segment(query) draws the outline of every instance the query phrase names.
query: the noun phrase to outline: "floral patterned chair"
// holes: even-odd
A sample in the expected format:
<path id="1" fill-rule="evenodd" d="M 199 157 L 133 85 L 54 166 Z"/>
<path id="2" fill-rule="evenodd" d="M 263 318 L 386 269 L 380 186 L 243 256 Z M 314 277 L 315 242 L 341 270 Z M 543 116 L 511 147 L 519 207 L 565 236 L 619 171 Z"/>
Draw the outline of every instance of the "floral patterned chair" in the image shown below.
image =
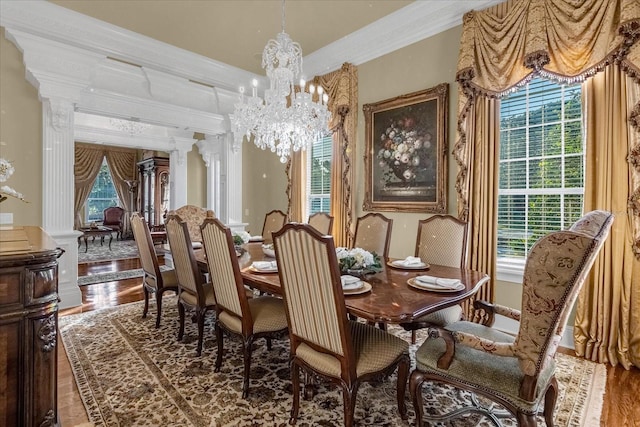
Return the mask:
<path id="1" fill-rule="evenodd" d="M 429 337 L 416 352 L 416 368 L 410 376 L 410 390 L 416 412 L 417 426 L 423 423 L 422 390 L 423 381 L 437 381 L 476 393 L 502 405 L 515 416 L 520 426 L 536 427 L 536 417 L 544 399 L 544 415 L 547 426 L 553 426 L 553 415 L 558 389 L 555 373 L 555 355 L 562 336 L 565 324 L 574 302 L 596 257 L 608 235 L 614 218 L 610 212 L 592 211 L 581 218 L 569 230 L 554 232 L 540 239 L 531 249 L 526 261 L 523 286 L 522 311 L 481 301 L 474 302 L 477 309 L 486 311 L 490 325 L 496 313 L 521 322 L 516 338 L 491 327 L 461 320 L 444 328 L 429 328 Z M 495 421 L 498 414 L 493 412 L 491 407 L 473 405 L 442 416 L 429 416 L 430 420 L 441 421 L 469 412 L 483 413 Z"/>
<path id="2" fill-rule="evenodd" d="M 193 205 L 185 205 L 172 212 L 186 222 L 190 238 L 192 243 L 199 243 L 194 246 L 200 246 L 202 241 L 202 237 L 200 232 L 200 228 L 207 216 L 207 209 Z"/>
<path id="3" fill-rule="evenodd" d="M 332 229 L 334 218 L 330 215 L 324 212 L 317 212 L 309 216 L 308 223 L 310 225 L 324 235 L 328 235 L 332 234 Z"/>

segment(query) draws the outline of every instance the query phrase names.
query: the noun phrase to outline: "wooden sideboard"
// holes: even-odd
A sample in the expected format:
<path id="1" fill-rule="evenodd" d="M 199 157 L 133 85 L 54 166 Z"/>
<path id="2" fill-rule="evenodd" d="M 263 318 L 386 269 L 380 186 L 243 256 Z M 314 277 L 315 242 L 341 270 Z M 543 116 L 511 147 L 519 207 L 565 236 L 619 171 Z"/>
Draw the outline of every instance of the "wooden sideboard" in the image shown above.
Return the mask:
<path id="1" fill-rule="evenodd" d="M 56 247 L 55 241 L 39 227 L 25 226 L 0 229 L 0 426 L 58 426 L 57 397 L 58 259 L 64 251 Z"/>

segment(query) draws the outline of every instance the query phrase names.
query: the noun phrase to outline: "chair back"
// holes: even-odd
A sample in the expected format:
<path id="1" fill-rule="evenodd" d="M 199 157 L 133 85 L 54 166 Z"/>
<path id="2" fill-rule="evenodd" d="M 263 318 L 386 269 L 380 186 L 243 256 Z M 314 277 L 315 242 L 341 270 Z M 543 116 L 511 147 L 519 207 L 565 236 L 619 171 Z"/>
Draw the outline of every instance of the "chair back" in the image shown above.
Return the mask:
<path id="1" fill-rule="evenodd" d="M 316 212 L 310 216 L 307 223 L 318 231 L 323 235 L 332 235 L 332 227 L 334 218 L 330 215 L 324 212 Z"/>
<path id="2" fill-rule="evenodd" d="M 265 218 L 262 231 L 262 236 L 265 243 L 271 243 L 273 240 L 272 233 L 276 232 L 282 228 L 286 224 L 287 220 L 287 215 L 283 212 L 279 210 L 272 210 L 265 215 Z"/>
<path id="3" fill-rule="evenodd" d="M 150 233 L 147 223 L 137 212 L 134 212 L 130 220 L 135 242 L 137 246 L 139 254 L 141 266 L 145 274 L 144 281 L 150 285 L 162 289 L 163 283 L 158 260 Z"/>
<path id="4" fill-rule="evenodd" d="M 170 211 L 165 224 L 167 235 L 179 288 L 179 293 L 185 291 L 197 296 L 199 306 L 205 306 L 206 299 L 203 287 L 204 282 L 204 278 L 198 267 L 194 254 L 192 243 L 189 234 L 187 223 L 179 216 Z"/>
<path id="5" fill-rule="evenodd" d="M 450 215 L 435 215 L 424 220 L 420 220 L 418 226 L 418 232 L 415 250 L 415 256 L 420 257 L 423 262 L 430 264 L 440 265 L 459 268 L 464 268 L 466 264 L 466 251 L 467 223 L 460 220 Z"/>
<path id="6" fill-rule="evenodd" d="M 230 229 L 218 220 L 212 217 L 208 217 L 201 226 L 202 242 L 206 255 L 210 277 L 216 299 L 217 309 L 223 309 L 241 318 L 251 315 L 248 305 L 247 300 Z"/>
<path id="7" fill-rule="evenodd" d="M 103 225 L 108 227 L 113 226 L 122 227 L 122 222 L 125 212 L 123 208 L 115 206 L 116 207 L 109 207 L 103 210 Z"/>
<path id="8" fill-rule="evenodd" d="M 393 220 L 388 218 L 381 214 L 377 213 L 369 213 L 357 219 L 354 242 L 354 247 L 358 247 L 370 252 L 374 252 L 386 260 L 388 257 Z"/>
<path id="9" fill-rule="evenodd" d="M 315 349 L 320 348 L 322 352 L 330 353 L 342 360 L 349 355 L 350 332 L 347 326 L 347 313 L 340 279 L 340 275 L 333 237 L 321 234 L 308 224 L 290 223 L 274 234 L 274 245 L 291 338 L 291 351 L 294 356 L 300 343 L 308 343 Z"/>
<path id="10" fill-rule="evenodd" d="M 571 309 L 596 257 L 608 235 L 614 218 L 611 213 L 603 211 L 592 211 L 584 216 L 568 230 L 550 233 L 537 241 L 531 249 L 526 261 L 523 280 L 522 306 L 519 331 L 514 344 L 523 372 L 528 375 L 536 376 L 554 356 L 561 339 L 564 326 Z"/>
<path id="11" fill-rule="evenodd" d="M 175 214 L 179 216 L 187 225 L 189 235 L 191 242 L 202 242 L 202 237 L 200 233 L 200 227 L 206 218 L 208 211 L 204 208 L 193 205 L 185 205 L 175 210 Z"/>

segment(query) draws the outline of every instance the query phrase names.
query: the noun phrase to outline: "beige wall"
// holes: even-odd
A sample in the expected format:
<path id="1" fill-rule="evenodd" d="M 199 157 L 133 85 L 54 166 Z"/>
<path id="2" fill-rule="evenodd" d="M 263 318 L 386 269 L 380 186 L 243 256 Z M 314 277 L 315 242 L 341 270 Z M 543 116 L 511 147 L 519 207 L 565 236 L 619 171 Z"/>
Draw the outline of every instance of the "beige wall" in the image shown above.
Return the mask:
<path id="1" fill-rule="evenodd" d="M 285 164 L 281 163 L 277 155 L 267 150 L 262 150 L 251 143 L 243 142 L 243 222 L 248 223 L 247 230 L 253 235 L 261 235 L 265 214 L 276 209 L 281 210 L 286 213 L 288 206 L 288 200 L 286 195 L 287 179 L 285 171 Z"/>
<path id="2" fill-rule="evenodd" d="M 448 143 L 450 152 L 455 140 L 456 109 L 457 99 L 455 76 L 461 27 L 457 27 L 359 66 L 358 71 L 359 103 L 357 144 L 355 161 L 356 181 L 354 186 L 355 192 L 356 217 L 366 214 L 362 209 L 364 197 L 364 176 L 365 128 L 362 108 L 364 104 L 377 102 L 404 94 L 430 88 L 445 82 L 449 84 Z M 390 257 L 403 257 L 414 254 L 418 220 L 426 218 L 431 215 L 427 213 L 410 213 L 380 212 L 394 220 L 390 248 Z M 453 157 L 449 154 L 447 194 L 448 213 L 456 215 L 456 196 L 454 188 L 456 167 Z"/>
<path id="3" fill-rule="evenodd" d="M 0 203 L 0 213 L 13 213 L 13 224 L 18 225 L 42 225 L 42 173 L 41 169 L 42 159 L 41 141 L 42 137 L 41 106 L 36 89 L 25 78 L 25 68 L 22 62 L 22 54 L 15 46 L 5 38 L 4 28 L 0 28 L 0 157 L 12 162 L 15 171 L 11 178 L 0 186 L 7 185 L 24 195 L 28 203 L 12 198 Z"/>

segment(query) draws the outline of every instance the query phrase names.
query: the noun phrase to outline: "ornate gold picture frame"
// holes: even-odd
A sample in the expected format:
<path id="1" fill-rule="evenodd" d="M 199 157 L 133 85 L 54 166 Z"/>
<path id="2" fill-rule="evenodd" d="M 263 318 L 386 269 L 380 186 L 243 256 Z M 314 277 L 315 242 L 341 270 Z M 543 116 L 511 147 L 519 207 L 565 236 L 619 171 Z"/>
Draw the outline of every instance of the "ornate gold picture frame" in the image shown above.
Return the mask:
<path id="1" fill-rule="evenodd" d="M 395 211 L 441 213 L 447 213 L 446 195 L 447 187 L 447 138 L 448 84 L 444 83 L 432 88 L 404 95 L 363 106 L 365 121 L 365 191 L 363 210 L 368 211 Z"/>

